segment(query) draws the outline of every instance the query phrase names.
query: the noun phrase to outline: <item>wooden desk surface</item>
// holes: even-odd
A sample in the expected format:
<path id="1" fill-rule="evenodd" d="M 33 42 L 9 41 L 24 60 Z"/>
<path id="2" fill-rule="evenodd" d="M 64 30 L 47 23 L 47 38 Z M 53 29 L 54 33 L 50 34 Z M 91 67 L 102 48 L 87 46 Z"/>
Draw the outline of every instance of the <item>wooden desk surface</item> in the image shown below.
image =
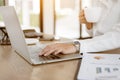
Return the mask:
<path id="1" fill-rule="evenodd" d="M 80 60 L 76 59 L 78 60 L 73 60 L 61 62 L 56 63 L 46 64 L 35 66 L 33 66 L 26 61 L 12 50 L 11 46 L 0 46 L 0 80 L 75 80 L 77 75 L 78 68 L 80 61 Z"/>

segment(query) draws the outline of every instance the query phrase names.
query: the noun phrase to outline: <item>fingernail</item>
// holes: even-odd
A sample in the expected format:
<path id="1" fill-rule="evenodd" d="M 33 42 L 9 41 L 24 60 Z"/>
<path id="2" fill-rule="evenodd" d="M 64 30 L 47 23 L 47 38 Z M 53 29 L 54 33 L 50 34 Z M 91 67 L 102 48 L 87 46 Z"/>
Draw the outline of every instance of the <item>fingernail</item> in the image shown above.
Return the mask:
<path id="1" fill-rule="evenodd" d="M 57 55 L 57 53 L 54 54 Z"/>
<path id="2" fill-rule="evenodd" d="M 44 56 L 49 56 L 46 54 L 44 54 Z"/>

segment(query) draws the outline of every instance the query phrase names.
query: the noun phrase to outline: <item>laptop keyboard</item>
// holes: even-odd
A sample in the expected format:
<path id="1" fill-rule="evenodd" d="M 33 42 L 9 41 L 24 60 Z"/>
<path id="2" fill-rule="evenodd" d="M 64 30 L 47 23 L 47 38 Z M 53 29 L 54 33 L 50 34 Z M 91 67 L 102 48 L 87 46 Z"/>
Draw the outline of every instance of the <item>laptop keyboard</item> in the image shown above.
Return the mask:
<path id="1" fill-rule="evenodd" d="M 40 58 L 42 58 L 44 60 L 51 60 L 56 59 L 60 59 L 60 57 L 56 55 L 51 55 L 47 56 L 40 56 Z"/>

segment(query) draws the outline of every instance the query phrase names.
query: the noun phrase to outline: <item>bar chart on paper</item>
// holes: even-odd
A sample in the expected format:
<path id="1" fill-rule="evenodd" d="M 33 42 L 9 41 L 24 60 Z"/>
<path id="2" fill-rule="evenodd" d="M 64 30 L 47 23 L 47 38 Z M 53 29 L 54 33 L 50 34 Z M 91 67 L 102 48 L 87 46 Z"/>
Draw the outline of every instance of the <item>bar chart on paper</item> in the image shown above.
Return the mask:
<path id="1" fill-rule="evenodd" d="M 109 73 L 119 72 L 120 71 L 119 68 L 115 67 L 114 68 L 106 67 L 104 68 L 100 67 L 96 67 L 96 74 Z"/>

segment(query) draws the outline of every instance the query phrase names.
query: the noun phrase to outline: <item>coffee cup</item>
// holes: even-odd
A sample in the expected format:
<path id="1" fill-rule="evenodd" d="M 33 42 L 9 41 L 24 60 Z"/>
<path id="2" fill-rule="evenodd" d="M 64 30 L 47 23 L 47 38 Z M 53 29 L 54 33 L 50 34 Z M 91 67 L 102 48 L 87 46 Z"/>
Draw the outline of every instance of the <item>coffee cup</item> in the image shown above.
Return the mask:
<path id="1" fill-rule="evenodd" d="M 99 7 L 87 7 L 89 8 L 84 8 L 84 11 L 85 17 L 87 21 L 87 22 L 91 22 L 94 23 L 99 21 L 101 15 L 102 9 Z"/>

